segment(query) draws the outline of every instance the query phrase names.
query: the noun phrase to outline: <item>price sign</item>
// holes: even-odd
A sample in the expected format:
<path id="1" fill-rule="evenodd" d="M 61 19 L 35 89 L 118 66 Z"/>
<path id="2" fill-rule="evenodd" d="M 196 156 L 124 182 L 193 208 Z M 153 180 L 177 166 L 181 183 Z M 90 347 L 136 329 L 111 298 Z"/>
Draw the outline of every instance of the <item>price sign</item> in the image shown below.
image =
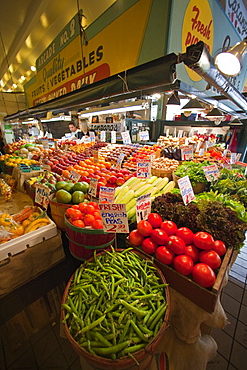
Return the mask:
<path id="1" fill-rule="evenodd" d="M 220 175 L 220 173 L 216 164 L 212 164 L 214 165 L 204 166 L 202 167 L 205 174 L 206 178 L 209 182 L 212 182 L 218 179 Z"/>
<path id="2" fill-rule="evenodd" d="M 42 145 L 44 149 L 49 149 L 49 145 L 48 140 L 41 140 Z"/>
<path id="3" fill-rule="evenodd" d="M 169 129 L 170 128 L 166 129 L 166 137 L 169 137 Z"/>
<path id="4" fill-rule="evenodd" d="M 97 163 L 99 161 L 99 157 L 98 154 L 99 156 L 98 150 L 94 150 L 92 151 L 93 153 L 93 158 L 95 163 Z"/>
<path id="5" fill-rule="evenodd" d="M 230 164 L 235 164 L 236 162 L 236 153 L 231 153 L 230 162 Z"/>
<path id="6" fill-rule="evenodd" d="M 121 168 L 122 162 L 124 158 L 124 153 L 120 153 L 116 164 L 116 169 L 120 170 L 119 169 Z"/>
<path id="7" fill-rule="evenodd" d="M 194 151 L 199 152 L 200 151 L 200 147 L 202 142 L 200 141 L 198 141 L 196 146 L 196 150 Z"/>
<path id="8" fill-rule="evenodd" d="M 90 181 L 88 192 L 88 194 L 94 197 L 96 197 L 97 193 L 97 191 L 98 179 L 91 178 Z"/>
<path id="9" fill-rule="evenodd" d="M 143 178 L 149 178 L 151 175 L 151 160 L 149 159 L 142 159 L 144 160 L 139 159 L 137 163 L 137 172 L 136 177 Z"/>
<path id="10" fill-rule="evenodd" d="M 111 131 L 111 143 L 116 143 L 116 131 Z"/>
<path id="11" fill-rule="evenodd" d="M 224 162 L 223 167 L 229 170 L 232 170 L 232 165 L 229 163 L 225 163 Z"/>
<path id="12" fill-rule="evenodd" d="M 186 205 L 193 201 L 195 198 L 194 192 L 190 181 L 188 175 L 178 179 L 178 185 L 180 189 L 183 200 L 185 205 Z"/>
<path id="13" fill-rule="evenodd" d="M 226 156 L 227 152 L 227 150 L 226 148 L 223 152 L 223 156 Z"/>
<path id="14" fill-rule="evenodd" d="M 247 166 L 246 166 L 244 174 L 246 177 L 247 173 Z"/>
<path id="15" fill-rule="evenodd" d="M 58 142 L 56 140 L 54 143 L 55 150 L 58 150 Z"/>
<path id="16" fill-rule="evenodd" d="M 185 146 L 188 146 L 189 144 L 189 138 L 186 137 L 185 140 Z"/>
<path id="17" fill-rule="evenodd" d="M 101 131 L 100 134 L 100 140 L 101 142 L 105 142 L 106 140 L 106 131 Z"/>
<path id="18" fill-rule="evenodd" d="M 204 155 L 204 148 L 202 148 L 201 150 L 200 148 L 199 155 L 202 156 Z"/>
<path id="19" fill-rule="evenodd" d="M 131 144 L 131 140 L 130 136 L 129 131 L 124 131 L 126 132 L 122 132 L 121 135 L 123 140 L 123 144 L 128 145 L 126 144 Z"/>
<path id="20" fill-rule="evenodd" d="M 141 131 L 139 132 L 140 140 L 141 141 L 149 141 L 149 132 L 147 131 Z"/>
<path id="21" fill-rule="evenodd" d="M 89 136 L 91 140 L 91 141 L 95 141 L 95 133 L 93 131 L 89 131 Z"/>
<path id="22" fill-rule="evenodd" d="M 78 182 L 81 176 L 80 174 L 72 170 L 71 172 L 70 170 L 70 173 L 69 178 L 75 182 Z"/>
<path id="23" fill-rule="evenodd" d="M 49 202 L 50 189 L 46 186 L 42 184 L 38 184 L 37 182 L 35 189 L 35 203 L 36 203 L 40 204 L 43 208 L 47 209 Z"/>
<path id="24" fill-rule="evenodd" d="M 127 218 L 126 205 L 124 204 L 105 204 L 99 203 L 99 208 L 101 215 L 104 228 L 104 231 L 114 233 L 129 233 L 128 216 Z"/>
<path id="25" fill-rule="evenodd" d="M 240 160 L 242 153 L 238 153 L 236 156 L 236 162 L 238 162 Z"/>
<path id="26" fill-rule="evenodd" d="M 178 133 L 178 138 L 181 138 L 183 135 L 183 130 L 179 130 Z"/>
<path id="27" fill-rule="evenodd" d="M 136 207 L 136 217 L 137 223 L 142 220 L 147 220 L 148 216 L 151 212 L 151 195 L 150 193 L 141 196 L 137 198 Z"/>
<path id="28" fill-rule="evenodd" d="M 42 169 L 46 171 L 50 171 L 51 169 L 52 168 L 48 165 L 44 164 L 42 164 Z"/>
<path id="29" fill-rule="evenodd" d="M 187 146 L 183 146 L 181 149 L 181 156 L 182 160 L 189 160 L 193 159 L 193 146 L 189 145 Z"/>
<path id="30" fill-rule="evenodd" d="M 176 127 L 174 128 L 173 137 L 176 137 Z"/>
<path id="31" fill-rule="evenodd" d="M 106 202 L 112 203 L 114 202 L 115 194 L 115 188 L 107 187 L 100 186 L 99 197 L 99 203 Z"/>

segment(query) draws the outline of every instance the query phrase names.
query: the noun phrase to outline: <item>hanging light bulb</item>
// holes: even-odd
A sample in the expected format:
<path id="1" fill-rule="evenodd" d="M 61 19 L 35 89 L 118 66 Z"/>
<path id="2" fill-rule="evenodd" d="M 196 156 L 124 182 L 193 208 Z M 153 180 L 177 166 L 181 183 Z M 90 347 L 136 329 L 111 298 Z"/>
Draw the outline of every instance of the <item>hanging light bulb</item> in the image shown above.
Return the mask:
<path id="1" fill-rule="evenodd" d="M 175 90 L 168 100 L 166 104 L 169 105 L 180 105 L 180 100 L 178 94 L 179 93 Z"/>
<path id="2" fill-rule="evenodd" d="M 199 101 L 195 98 L 192 99 L 186 104 L 181 108 L 181 110 L 186 111 L 197 112 L 204 109 L 204 108 Z"/>
<path id="3" fill-rule="evenodd" d="M 215 63 L 214 63 L 216 67 L 222 74 L 233 77 L 238 75 L 240 73 L 241 69 L 241 62 L 243 58 L 247 48 L 247 36 L 245 39 L 238 43 L 227 51 L 219 53 L 215 58 Z"/>
<path id="4" fill-rule="evenodd" d="M 225 117 L 220 110 L 216 107 L 214 107 L 205 117 L 211 121 L 215 123 L 215 125 L 219 125 L 224 119 L 225 121 Z"/>

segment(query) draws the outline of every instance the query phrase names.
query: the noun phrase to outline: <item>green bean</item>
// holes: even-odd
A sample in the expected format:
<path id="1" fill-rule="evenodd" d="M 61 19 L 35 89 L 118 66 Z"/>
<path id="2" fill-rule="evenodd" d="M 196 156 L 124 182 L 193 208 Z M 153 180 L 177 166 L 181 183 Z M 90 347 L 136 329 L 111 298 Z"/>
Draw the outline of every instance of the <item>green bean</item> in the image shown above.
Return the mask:
<path id="1" fill-rule="evenodd" d="M 154 330 L 153 334 L 154 338 L 157 334 L 162 325 L 163 321 L 163 318 L 161 318 L 157 323 Z"/>
<path id="2" fill-rule="evenodd" d="M 137 335 L 144 341 L 147 342 L 149 341 L 148 336 L 150 335 L 146 334 L 143 334 L 141 330 L 139 328 L 133 321 L 132 319 L 130 322 L 130 323 L 132 326 Z"/>
<path id="3" fill-rule="evenodd" d="M 128 341 L 123 342 L 111 347 L 101 348 L 96 347 L 94 348 L 93 349 L 94 352 L 99 355 L 110 355 L 116 353 L 120 351 L 126 347 L 127 347 L 131 344 L 131 340 L 126 340 Z"/>
<path id="4" fill-rule="evenodd" d="M 72 311 L 71 307 L 70 306 L 66 304 L 62 304 L 62 308 L 67 309 L 65 310 L 71 313 Z"/>
<path id="5" fill-rule="evenodd" d="M 99 309 L 101 305 L 103 300 L 106 293 L 105 289 L 104 291 L 102 291 L 101 295 L 98 301 L 96 306 L 96 310 L 98 310 Z"/>
<path id="6" fill-rule="evenodd" d="M 140 310 L 135 307 L 134 307 L 130 304 L 129 304 L 123 300 L 122 299 L 118 300 L 121 301 L 119 302 L 125 306 L 125 308 L 126 308 L 134 313 L 139 316 L 144 316 L 148 313 L 145 311 Z"/>
<path id="7" fill-rule="evenodd" d="M 98 298 L 99 296 L 99 294 L 96 290 L 93 285 L 92 285 L 91 289 L 92 293 L 96 295 Z"/>
<path id="8" fill-rule="evenodd" d="M 147 314 L 144 318 L 143 322 L 145 325 L 148 320 L 153 311 L 153 309 L 150 309 Z"/>
<path id="9" fill-rule="evenodd" d="M 125 338 L 125 336 L 126 336 L 129 329 L 130 323 L 130 321 L 132 320 L 128 319 L 122 332 L 119 339 L 119 343 L 123 342 Z"/>
<path id="10" fill-rule="evenodd" d="M 127 354 L 136 352 L 140 350 L 146 346 L 148 344 L 144 343 L 141 343 L 143 344 L 136 344 L 138 345 L 128 347 L 122 350 L 122 354 L 125 355 Z"/>
<path id="11" fill-rule="evenodd" d="M 138 326 L 141 331 L 145 334 L 148 334 L 149 336 L 153 335 L 153 331 L 151 331 L 140 323 L 138 323 Z"/>
<path id="12" fill-rule="evenodd" d="M 165 306 L 162 307 L 162 306 L 156 311 L 160 310 L 159 311 L 157 314 L 157 315 L 151 323 L 150 327 L 149 325 L 150 330 L 154 329 L 154 328 L 156 324 L 159 320 L 164 314 L 167 308 L 166 304 Z"/>
<path id="13" fill-rule="evenodd" d="M 102 342 L 98 341 L 88 341 L 80 343 L 80 346 L 83 347 L 87 347 L 91 346 L 96 347 L 100 347 L 102 346 Z"/>
<path id="14" fill-rule="evenodd" d="M 112 345 L 112 343 L 110 342 L 103 336 L 98 332 L 95 332 L 94 335 L 96 338 L 97 339 L 101 342 L 101 347 L 102 345 L 102 344 L 106 346 L 107 347 L 111 347 Z"/>
<path id="15" fill-rule="evenodd" d="M 89 269 L 86 269 L 84 270 L 95 276 L 99 278 L 102 276 L 97 272 L 93 270 Z"/>
<path id="16" fill-rule="evenodd" d="M 112 282 L 111 287 L 111 296 L 113 297 L 114 296 L 115 286 L 115 279 L 113 275 L 111 275 L 111 284 Z"/>
<path id="17" fill-rule="evenodd" d="M 114 321 L 111 315 L 112 314 L 109 314 L 110 322 L 111 330 L 113 334 L 113 346 L 117 345 L 116 344 L 116 335 Z"/>
<path id="18" fill-rule="evenodd" d="M 96 320 L 92 323 L 83 328 L 80 332 L 81 333 L 87 332 L 88 331 L 100 324 L 104 319 L 105 317 L 105 315 L 102 316 L 98 319 Z"/>

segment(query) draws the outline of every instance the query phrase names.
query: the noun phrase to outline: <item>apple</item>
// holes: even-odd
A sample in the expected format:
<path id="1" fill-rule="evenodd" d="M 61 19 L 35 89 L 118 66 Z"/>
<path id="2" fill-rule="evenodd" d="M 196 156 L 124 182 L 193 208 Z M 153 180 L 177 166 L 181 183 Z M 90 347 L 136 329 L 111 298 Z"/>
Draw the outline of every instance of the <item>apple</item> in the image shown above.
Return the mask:
<path id="1" fill-rule="evenodd" d="M 116 185 L 119 186 L 123 185 L 125 183 L 125 179 L 122 177 L 118 177 L 116 181 Z"/>

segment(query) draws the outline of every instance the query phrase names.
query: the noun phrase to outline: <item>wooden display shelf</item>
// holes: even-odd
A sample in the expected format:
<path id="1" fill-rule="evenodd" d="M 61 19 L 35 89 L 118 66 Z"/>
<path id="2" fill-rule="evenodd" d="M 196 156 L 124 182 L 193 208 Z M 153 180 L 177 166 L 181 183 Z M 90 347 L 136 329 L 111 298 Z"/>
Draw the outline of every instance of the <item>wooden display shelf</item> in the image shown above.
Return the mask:
<path id="1" fill-rule="evenodd" d="M 226 272 L 234 254 L 237 253 L 233 248 L 229 248 L 224 257 L 220 268 L 217 274 L 215 283 L 212 288 L 204 288 L 199 285 L 193 280 L 189 277 L 180 274 L 171 267 L 162 263 L 155 258 L 153 258 L 154 262 L 160 269 L 162 271 L 169 286 L 197 305 L 207 312 L 213 313 L 217 302 L 218 297 L 223 287 L 223 283 Z M 141 248 L 133 247 L 135 249 L 142 251 L 143 254 L 152 258 L 152 256 L 147 254 L 143 252 Z M 128 242 L 128 246 L 132 246 L 129 244 Z"/>

